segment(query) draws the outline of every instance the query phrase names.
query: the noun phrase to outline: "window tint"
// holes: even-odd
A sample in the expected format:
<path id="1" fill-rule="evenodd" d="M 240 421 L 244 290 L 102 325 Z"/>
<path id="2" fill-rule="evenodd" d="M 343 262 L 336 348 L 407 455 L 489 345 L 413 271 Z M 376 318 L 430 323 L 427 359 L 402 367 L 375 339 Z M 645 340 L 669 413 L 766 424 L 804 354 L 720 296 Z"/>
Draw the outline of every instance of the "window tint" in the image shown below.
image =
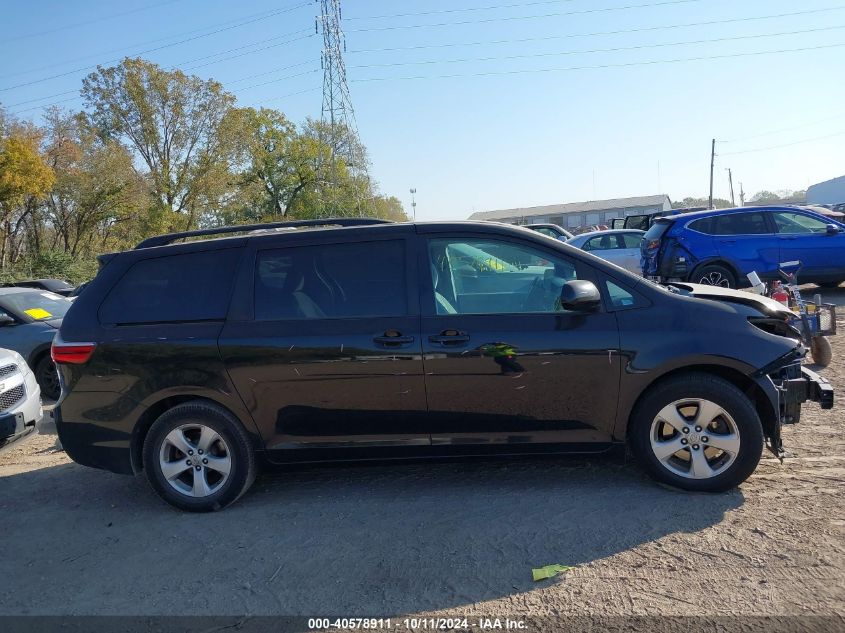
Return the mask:
<path id="1" fill-rule="evenodd" d="M 257 260 L 255 286 L 255 319 L 270 320 L 320 318 L 348 318 L 372 316 L 404 316 L 407 312 L 404 241 L 397 240 L 298 247 L 261 251 Z"/>
<path id="2" fill-rule="evenodd" d="M 691 229 L 705 234 L 712 235 L 715 233 L 715 218 L 711 217 L 707 217 L 691 222 L 687 227 Z"/>
<path id="3" fill-rule="evenodd" d="M 794 234 L 821 233 L 826 233 L 827 229 L 827 225 L 825 222 L 812 217 L 797 213 L 789 212 L 773 212 L 772 214 L 779 233 Z"/>
<path id="4" fill-rule="evenodd" d="M 109 293 L 99 311 L 101 323 L 122 324 L 214 320 L 224 319 L 226 313 L 237 262 L 241 253 L 241 249 L 226 249 L 175 255 L 142 260 L 133 264 Z"/>
<path id="5" fill-rule="evenodd" d="M 431 240 L 429 247 L 430 264 L 437 314 L 489 314 L 543 312 L 561 312 L 560 296 L 563 283 L 577 278 L 576 265 L 564 257 L 548 254 L 531 246 L 493 240 L 465 238 Z"/>
<path id="6" fill-rule="evenodd" d="M 747 213 L 737 213 L 713 217 L 715 224 L 715 229 L 714 234 L 719 235 L 750 235 L 771 233 L 766 222 L 765 216 L 763 212 L 751 212 Z"/>

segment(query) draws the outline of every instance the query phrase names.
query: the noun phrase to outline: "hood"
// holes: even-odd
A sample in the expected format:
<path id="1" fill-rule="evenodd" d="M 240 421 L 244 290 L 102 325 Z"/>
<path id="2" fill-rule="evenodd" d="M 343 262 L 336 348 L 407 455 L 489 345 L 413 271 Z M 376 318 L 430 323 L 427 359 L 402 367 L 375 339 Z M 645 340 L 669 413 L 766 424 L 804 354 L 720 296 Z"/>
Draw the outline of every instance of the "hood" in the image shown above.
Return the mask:
<path id="1" fill-rule="evenodd" d="M 754 308 L 764 314 L 773 316 L 778 315 L 785 317 L 792 317 L 793 313 L 782 304 L 768 297 L 744 291 L 715 286 L 680 282 L 673 282 L 667 285 L 677 288 L 683 294 L 698 298 L 729 302 L 729 303 L 740 304 Z"/>

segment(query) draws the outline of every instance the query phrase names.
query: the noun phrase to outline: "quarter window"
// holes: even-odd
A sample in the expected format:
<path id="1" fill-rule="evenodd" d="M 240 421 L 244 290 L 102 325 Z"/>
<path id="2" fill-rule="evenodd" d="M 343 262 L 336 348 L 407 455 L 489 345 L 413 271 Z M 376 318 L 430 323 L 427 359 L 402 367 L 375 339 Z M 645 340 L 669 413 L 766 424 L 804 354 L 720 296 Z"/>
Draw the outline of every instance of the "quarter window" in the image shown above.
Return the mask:
<path id="1" fill-rule="evenodd" d="M 260 251 L 257 259 L 255 282 L 255 319 L 260 320 L 275 320 L 321 318 L 348 318 L 382 316 L 403 316 L 407 314 L 407 304 L 404 242 L 399 240 L 357 243 L 331 244 Z"/>
<path id="2" fill-rule="evenodd" d="M 788 212 L 773 212 L 772 214 L 779 233 L 786 234 L 795 234 L 826 233 L 827 229 L 827 223 L 812 217 L 798 213 Z"/>
<path id="3" fill-rule="evenodd" d="M 468 238 L 432 240 L 429 245 L 430 265 L 437 314 L 483 314 L 561 312 L 560 298 L 563 284 L 578 277 L 575 263 L 563 257 L 549 254 L 529 246 L 502 241 Z"/>
<path id="4" fill-rule="evenodd" d="M 100 321 L 109 324 L 133 324 L 222 320 L 226 314 L 237 261 L 241 253 L 240 248 L 179 254 L 142 260 L 133 264 L 109 293 L 99 311 Z"/>

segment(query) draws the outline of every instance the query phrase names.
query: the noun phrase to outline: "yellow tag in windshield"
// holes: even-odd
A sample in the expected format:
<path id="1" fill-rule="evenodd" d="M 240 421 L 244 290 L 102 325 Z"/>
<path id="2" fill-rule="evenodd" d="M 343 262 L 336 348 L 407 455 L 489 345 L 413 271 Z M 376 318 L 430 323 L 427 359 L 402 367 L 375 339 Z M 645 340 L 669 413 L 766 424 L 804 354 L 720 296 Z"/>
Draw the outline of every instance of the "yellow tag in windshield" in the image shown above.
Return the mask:
<path id="1" fill-rule="evenodd" d="M 45 319 L 54 316 L 49 312 L 41 308 L 33 308 L 23 311 L 28 315 L 35 319 Z"/>

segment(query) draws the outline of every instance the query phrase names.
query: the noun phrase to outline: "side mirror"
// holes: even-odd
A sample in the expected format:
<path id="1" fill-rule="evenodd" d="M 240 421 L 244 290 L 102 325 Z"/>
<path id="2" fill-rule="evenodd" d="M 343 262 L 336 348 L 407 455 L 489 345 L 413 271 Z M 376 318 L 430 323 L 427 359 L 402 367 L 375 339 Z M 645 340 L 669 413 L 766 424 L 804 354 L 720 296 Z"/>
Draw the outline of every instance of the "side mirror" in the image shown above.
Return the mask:
<path id="1" fill-rule="evenodd" d="M 599 307 L 601 300 L 600 294 L 597 288 L 592 282 L 584 280 L 572 280 L 564 283 L 561 293 L 561 304 L 564 309 L 576 311 L 593 311 Z"/>
<path id="2" fill-rule="evenodd" d="M 841 229 L 837 225 L 833 224 L 827 224 L 826 227 L 826 231 L 827 235 L 834 235 L 839 233 Z"/>
<path id="3" fill-rule="evenodd" d="M 0 327 L 3 327 L 16 324 L 16 320 L 7 314 L 4 313 L 0 313 Z"/>

